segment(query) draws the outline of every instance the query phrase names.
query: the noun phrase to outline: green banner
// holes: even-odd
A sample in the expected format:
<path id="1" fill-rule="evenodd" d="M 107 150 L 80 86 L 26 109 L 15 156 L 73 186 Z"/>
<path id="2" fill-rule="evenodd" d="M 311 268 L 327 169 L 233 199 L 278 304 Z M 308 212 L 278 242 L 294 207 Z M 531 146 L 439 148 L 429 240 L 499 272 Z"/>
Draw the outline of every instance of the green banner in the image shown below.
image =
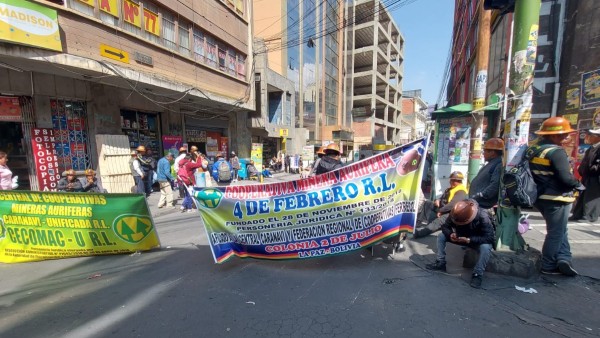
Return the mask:
<path id="1" fill-rule="evenodd" d="M 148 250 L 161 246 L 145 199 L 142 195 L 126 194 L 99 194 L 16 191 L 7 192 L 1 191 L 0 196 L 0 262 L 12 263 L 85 256 L 117 254 Z"/>

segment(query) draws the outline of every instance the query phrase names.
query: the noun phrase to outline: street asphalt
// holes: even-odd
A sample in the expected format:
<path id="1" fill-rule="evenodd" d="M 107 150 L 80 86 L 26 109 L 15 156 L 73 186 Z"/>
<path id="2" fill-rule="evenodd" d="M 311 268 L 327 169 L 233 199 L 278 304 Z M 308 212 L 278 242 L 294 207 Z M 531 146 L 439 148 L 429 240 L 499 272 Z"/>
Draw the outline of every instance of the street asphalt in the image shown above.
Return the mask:
<path id="1" fill-rule="evenodd" d="M 600 240 L 600 225 L 574 223 L 569 225 L 573 262 L 580 275 L 575 277 L 537 275 L 527 279 L 491 273 L 485 273 L 482 290 L 469 287 L 471 271 L 462 267 L 463 250 L 456 246 L 448 246 L 448 273 L 436 273 L 425 270 L 424 265 L 435 260 L 435 236 L 406 241 L 403 250 L 393 255 L 389 245 L 376 245 L 373 250 L 362 250 L 339 256 L 304 260 L 276 261 L 234 258 L 222 264 L 214 264 L 206 235 L 198 212 L 181 213 L 176 209 L 157 209 L 158 194 L 154 193 L 148 200 L 161 242 L 161 249 L 125 255 L 86 257 L 17 264 L 0 264 L 0 337 L 346 337 L 600 337 L 600 270 L 598 244 Z M 539 213 L 531 212 L 532 228 L 524 236 L 529 245 L 541 250 L 545 226 Z M 299 177 L 279 173 L 265 182 L 290 180 Z M 233 184 L 260 184 L 256 182 L 242 181 Z"/>

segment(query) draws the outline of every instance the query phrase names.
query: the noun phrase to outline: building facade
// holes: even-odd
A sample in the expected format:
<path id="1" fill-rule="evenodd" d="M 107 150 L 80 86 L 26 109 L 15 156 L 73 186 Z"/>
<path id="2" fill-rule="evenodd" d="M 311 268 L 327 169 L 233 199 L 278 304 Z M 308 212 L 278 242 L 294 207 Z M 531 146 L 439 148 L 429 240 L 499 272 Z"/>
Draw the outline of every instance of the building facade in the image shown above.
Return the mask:
<path id="1" fill-rule="evenodd" d="M 352 113 L 352 128 L 354 132 L 354 139 L 355 149 L 368 156 L 374 151 L 385 149 L 389 146 L 407 141 L 413 133 L 408 122 L 403 120 L 402 107 L 403 55 L 404 39 L 392 17 L 381 1 L 376 0 L 370 1 L 347 1 L 348 11 L 348 20 L 354 24 L 348 26 L 347 43 L 346 51 L 348 94 L 350 101 L 346 108 Z M 407 127 L 410 131 L 402 130 Z"/>
<path id="2" fill-rule="evenodd" d="M 285 138 L 295 152 L 307 145 L 319 146 L 333 141 L 340 142 L 345 151 L 352 148 L 352 138 L 348 119 L 343 108 L 343 29 L 344 3 L 334 0 L 327 0 L 319 2 L 289 0 L 285 1 L 275 0 L 265 0 L 253 2 L 254 22 L 254 36 L 263 40 L 266 48 L 256 51 L 257 55 L 266 54 L 268 68 L 292 81 L 295 88 L 295 94 L 290 97 L 295 99 L 294 131 Z M 283 137 L 277 147 L 282 148 Z"/>
<path id="3" fill-rule="evenodd" d="M 403 119 L 406 123 L 406 127 L 401 128 L 401 137 L 402 141 L 406 141 L 413 140 L 417 138 L 425 136 L 428 131 L 428 122 L 430 118 L 429 113 L 429 108 L 426 102 L 421 97 L 421 90 L 402 91 L 402 113 Z"/>
<path id="4" fill-rule="evenodd" d="M 530 132 L 530 140 L 536 136 L 532 133 L 538 129 L 541 122 L 548 117 L 557 115 L 558 103 L 557 97 L 560 86 L 559 69 L 562 46 L 562 37 L 564 28 L 566 0 L 542 0 L 540 11 L 537 51 L 533 88 L 534 92 Z M 450 72 L 450 79 L 446 91 L 447 106 L 455 105 L 472 102 L 477 63 L 476 56 L 479 22 L 478 6 L 479 1 L 471 0 L 456 0 L 455 5 Z M 509 86 L 510 58 L 511 53 L 510 49 L 513 32 L 513 13 L 507 13 L 503 15 L 495 9 L 492 13 L 490 32 L 490 45 L 488 71 L 486 91 L 488 99 L 487 104 L 492 104 L 490 97 L 497 94 L 505 98 Z M 501 133 L 502 126 L 498 123 L 493 129 L 496 136 Z M 504 104 L 501 113 L 507 108 Z M 499 122 L 503 119 L 499 118 L 495 120 Z"/>
<path id="5" fill-rule="evenodd" d="M 241 157 L 249 157 L 251 136 L 246 112 L 254 110 L 253 86 L 248 71 L 252 63 L 251 7 L 248 0 L 214 0 L 196 1 L 174 0 L 69 0 L 61 1 L 21 0 L 0 0 L 0 95 L 2 114 L 0 129 L 10 138 L 3 138 L 0 149 L 8 152 L 21 174 L 21 186 L 36 189 L 41 187 L 36 176 L 39 169 L 34 162 L 30 134 L 32 129 L 43 128 L 53 133 L 59 173 L 71 167 L 79 171 L 90 168 L 98 169 L 100 151 L 107 136 L 126 136 L 125 144 L 119 143 L 127 150 L 142 145 L 154 151 L 156 157 L 183 144 L 198 146 L 202 152 L 214 157 L 218 151 L 237 150 Z M 100 171 L 103 182 L 112 178 Z"/>

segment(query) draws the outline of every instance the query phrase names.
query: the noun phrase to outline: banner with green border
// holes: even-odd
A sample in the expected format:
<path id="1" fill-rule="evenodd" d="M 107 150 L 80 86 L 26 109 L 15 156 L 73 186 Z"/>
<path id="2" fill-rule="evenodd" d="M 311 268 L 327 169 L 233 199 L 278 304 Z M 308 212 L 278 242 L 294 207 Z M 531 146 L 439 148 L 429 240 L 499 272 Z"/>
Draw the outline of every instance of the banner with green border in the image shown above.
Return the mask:
<path id="1" fill-rule="evenodd" d="M 99 194 L 20 191 L 0 191 L 0 262 L 13 263 L 85 256 L 119 254 L 149 250 L 160 246 L 158 236 L 144 196 L 132 194 Z"/>
<path id="2" fill-rule="evenodd" d="M 208 237 L 215 262 L 221 263 L 234 256 L 267 259 L 296 259 L 320 257 L 346 253 L 370 246 L 381 241 L 392 238 L 400 233 L 413 231 L 416 220 L 416 203 L 419 197 L 424 159 L 428 147 L 427 139 L 424 138 L 348 165 L 334 171 L 299 180 L 255 185 L 232 185 L 225 187 L 195 188 L 193 194 L 198 206 Z"/>

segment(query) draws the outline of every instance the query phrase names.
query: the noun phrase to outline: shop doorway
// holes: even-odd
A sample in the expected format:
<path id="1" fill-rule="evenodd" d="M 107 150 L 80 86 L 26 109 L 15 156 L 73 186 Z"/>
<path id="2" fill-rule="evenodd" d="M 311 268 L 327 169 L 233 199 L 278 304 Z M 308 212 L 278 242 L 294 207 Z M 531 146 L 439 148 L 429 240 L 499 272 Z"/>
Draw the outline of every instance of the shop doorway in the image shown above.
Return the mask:
<path id="1" fill-rule="evenodd" d="M 13 176 L 18 176 L 19 190 L 30 190 L 29 171 L 27 156 L 23 135 L 22 123 L 16 122 L 0 122 L 0 135 L 3 135 L 0 139 L 0 150 L 8 154 L 9 161 L 7 165 L 12 172 Z"/>

